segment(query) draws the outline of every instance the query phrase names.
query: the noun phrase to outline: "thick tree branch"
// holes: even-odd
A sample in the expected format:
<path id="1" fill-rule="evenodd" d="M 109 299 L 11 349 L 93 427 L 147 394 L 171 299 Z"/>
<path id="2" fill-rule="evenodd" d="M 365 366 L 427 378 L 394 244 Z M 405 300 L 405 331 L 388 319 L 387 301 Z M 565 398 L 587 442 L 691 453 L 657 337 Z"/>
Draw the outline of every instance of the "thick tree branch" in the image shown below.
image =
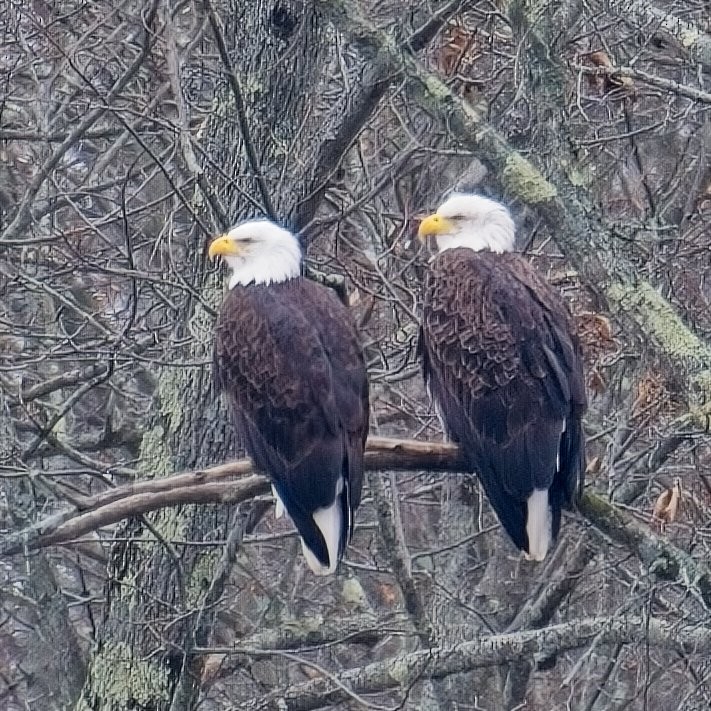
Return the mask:
<path id="1" fill-rule="evenodd" d="M 368 612 L 342 617 L 307 616 L 283 621 L 278 626 L 271 629 L 262 629 L 247 637 L 242 638 L 231 647 L 197 647 L 191 651 L 194 656 L 211 657 L 210 661 L 205 662 L 207 667 L 219 665 L 219 677 L 225 677 L 244 667 L 244 655 L 251 649 L 291 651 L 300 653 L 313 649 L 342 644 L 352 645 L 357 644 L 371 648 L 388 636 L 399 636 L 406 637 L 412 634 L 408 621 L 403 614 L 383 615 L 377 616 Z M 229 617 L 220 621 L 229 626 L 234 625 L 234 620 Z"/>
<path id="2" fill-rule="evenodd" d="M 227 650 L 213 649 L 201 650 L 206 653 L 232 653 L 248 649 L 294 650 L 334 643 L 355 642 L 372 645 L 387 635 L 392 634 L 405 635 L 409 634 L 407 627 L 408 621 L 403 614 L 377 616 L 369 613 L 361 613 L 336 620 L 330 617 L 326 619 L 320 617 L 303 617 L 288 621 L 275 628 L 261 630 L 240 640 L 237 648 Z"/>
<path id="3" fill-rule="evenodd" d="M 688 554 L 652 532 L 649 526 L 641 523 L 602 497 L 587 492 L 582 498 L 579 505 L 580 512 L 597 528 L 619 544 L 634 552 L 651 573 L 662 579 L 678 581 L 703 604 L 706 609 L 711 609 L 711 571 L 706 564 L 695 560 Z"/>
<path id="4" fill-rule="evenodd" d="M 642 619 L 638 617 L 605 618 L 583 619 L 547 627 L 543 629 L 488 636 L 449 647 L 436 647 L 351 669 L 330 677 L 321 677 L 275 692 L 248 705 L 241 704 L 239 709 L 287 709 L 291 711 L 305 711 L 332 706 L 347 700 L 354 694 L 374 693 L 400 687 L 405 688 L 423 678 L 441 678 L 479 668 L 519 661 L 538 655 L 550 654 L 583 647 L 595 639 L 604 644 L 648 643 L 684 654 L 708 654 L 711 650 L 711 631 L 697 626 L 676 626 L 657 619 Z M 279 653 L 255 649 L 241 651 L 251 656 L 272 656 Z"/>
<path id="5" fill-rule="evenodd" d="M 240 460 L 228 464 L 128 485 L 79 501 L 77 506 L 42 520 L 27 529 L 0 538 L 0 555 L 8 555 L 62 543 L 118 521 L 169 506 L 189 504 L 235 504 L 269 492 L 269 483 L 265 477 L 254 474 L 249 461 Z M 667 580 L 677 580 L 707 608 L 711 610 L 711 573 L 707 566 L 652 532 L 650 528 L 598 495 L 586 491 L 579 505 L 579 510 L 594 526 L 612 539 L 635 553 L 652 574 Z M 460 472 L 465 469 L 458 448 L 452 444 L 376 437 L 370 437 L 367 444 L 366 465 L 367 470 L 423 470 L 449 472 Z"/>
<path id="6" fill-rule="evenodd" d="M 162 508 L 185 504 L 235 504 L 269 492 L 269 484 L 266 478 L 255 474 L 249 460 L 240 460 L 211 468 L 143 481 L 115 488 L 91 497 L 75 498 L 73 507 L 42 520 L 28 528 L 0 539 L 0 554 L 7 555 L 17 553 L 25 549 L 35 549 L 64 542 L 132 516 L 140 515 Z M 457 448 L 446 444 L 373 437 L 369 441 L 366 456 L 366 467 L 371 470 L 408 469 L 429 469 L 437 471 L 461 471 L 463 467 Z M 226 481 L 235 477 L 246 477 L 236 482 Z"/>
<path id="7" fill-rule="evenodd" d="M 237 504 L 270 491 L 267 479 L 255 474 L 237 482 L 218 482 L 184 486 L 165 491 L 149 492 L 126 496 L 106 505 L 81 513 L 75 508 L 53 515 L 22 531 L 8 535 L 0 541 L 0 555 L 8 555 L 28 549 L 36 549 L 65 542 L 128 518 L 171 506 L 191 504 Z"/>
<path id="8" fill-rule="evenodd" d="M 347 2 L 326 2 L 320 0 L 321 9 L 346 36 L 349 41 L 367 61 L 367 69 L 359 81 L 358 94 L 352 99 L 335 135 L 320 145 L 314 174 L 305 197 L 297 206 L 291 220 L 293 227 L 298 231 L 303 230 L 313 218 L 322 200 L 333 173 L 377 107 L 380 101 L 394 81 L 403 77 L 404 65 L 400 56 L 409 55 L 422 49 L 431 41 L 447 20 L 461 8 L 464 0 L 451 0 L 436 12 L 424 26 L 399 45 L 389 36 L 390 52 L 383 52 L 377 43 L 373 43 L 372 38 L 380 35 L 377 31 L 360 12 L 358 4 Z M 355 31 L 344 31 L 344 27 L 355 28 Z"/>

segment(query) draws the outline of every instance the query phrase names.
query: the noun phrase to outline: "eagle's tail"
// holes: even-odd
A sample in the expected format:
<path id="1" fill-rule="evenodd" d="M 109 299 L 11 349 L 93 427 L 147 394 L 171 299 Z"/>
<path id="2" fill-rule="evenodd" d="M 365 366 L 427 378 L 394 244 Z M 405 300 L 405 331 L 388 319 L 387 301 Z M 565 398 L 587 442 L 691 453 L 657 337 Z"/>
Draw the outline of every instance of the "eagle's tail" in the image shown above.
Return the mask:
<path id="1" fill-rule="evenodd" d="M 331 504 L 315 510 L 311 514 L 292 511 L 290 514 L 299 532 L 301 539 L 302 550 L 307 563 L 313 572 L 317 575 L 334 574 L 346 544 L 348 535 L 348 523 L 343 514 L 344 505 L 343 500 L 347 498 L 344 491 L 345 486 L 343 477 L 340 477 L 336 485 L 335 496 Z"/>
<path id="2" fill-rule="evenodd" d="M 553 539 L 553 526 L 551 505 L 548 489 L 535 489 L 527 500 L 526 533 L 528 540 L 528 548 L 526 552 L 526 557 L 531 560 L 540 561 L 544 560 Z"/>

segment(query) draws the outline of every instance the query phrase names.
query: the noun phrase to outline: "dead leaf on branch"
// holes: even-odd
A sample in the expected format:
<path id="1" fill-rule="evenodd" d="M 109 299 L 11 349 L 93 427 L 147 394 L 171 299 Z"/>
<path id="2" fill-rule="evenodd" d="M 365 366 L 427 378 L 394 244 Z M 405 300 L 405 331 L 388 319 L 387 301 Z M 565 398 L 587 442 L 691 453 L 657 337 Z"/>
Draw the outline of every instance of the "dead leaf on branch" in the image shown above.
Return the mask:
<path id="1" fill-rule="evenodd" d="M 668 409 L 670 398 L 670 393 L 667 387 L 666 380 L 661 374 L 649 371 L 642 376 L 637 385 L 637 395 L 631 407 L 632 415 L 632 419 L 637 419 L 644 415 L 648 416 L 658 414 L 660 411 Z"/>
<path id="2" fill-rule="evenodd" d="M 667 523 L 671 523 L 676 520 L 682 500 L 682 491 L 680 478 L 676 477 L 674 481 L 674 485 L 661 493 L 657 499 L 652 514 L 652 522 L 657 523 L 662 533 Z"/>
<path id="3" fill-rule="evenodd" d="M 578 334 L 583 348 L 584 357 L 588 365 L 587 372 L 587 384 L 590 389 L 597 394 L 603 393 L 607 388 L 607 381 L 600 368 L 604 357 L 619 350 L 619 344 L 613 334 L 612 324 L 609 318 L 599 313 L 588 311 L 582 311 L 575 314 Z"/>
<path id="4" fill-rule="evenodd" d="M 602 459 L 598 456 L 593 456 L 588 462 L 586 467 L 585 474 L 595 476 L 600 472 L 602 465 Z"/>
<path id="5" fill-rule="evenodd" d="M 476 38 L 476 29 L 471 30 L 459 25 L 450 25 L 443 35 L 443 44 L 438 53 L 437 58 L 437 62 L 438 66 L 445 76 L 450 77 L 458 73 L 463 63 L 470 63 L 465 61 L 473 46 Z"/>
<path id="6" fill-rule="evenodd" d="M 615 65 L 606 52 L 600 50 L 590 53 L 589 59 L 594 66 L 607 69 L 612 71 L 601 76 L 595 76 L 591 77 L 591 83 L 604 93 L 621 89 L 630 94 L 636 93 L 636 88 L 631 77 L 624 76 L 614 73 Z"/>

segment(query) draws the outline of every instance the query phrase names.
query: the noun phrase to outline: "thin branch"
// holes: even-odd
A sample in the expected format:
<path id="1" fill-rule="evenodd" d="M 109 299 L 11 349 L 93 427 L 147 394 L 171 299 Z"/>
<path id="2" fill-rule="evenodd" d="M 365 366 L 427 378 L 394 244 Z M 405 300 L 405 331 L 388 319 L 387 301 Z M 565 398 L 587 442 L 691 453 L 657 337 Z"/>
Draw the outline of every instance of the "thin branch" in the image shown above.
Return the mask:
<path id="1" fill-rule="evenodd" d="M 18 398 L 22 403 L 26 403 L 49 394 L 59 389 L 84 382 L 96 377 L 108 373 L 109 369 L 105 364 L 98 364 L 83 368 L 77 368 L 36 384 L 23 390 Z"/>
<path id="2" fill-rule="evenodd" d="M 31 209 L 34 199 L 45 181 L 53 169 L 57 166 L 68 150 L 80 140 L 86 132 L 107 110 L 111 103 L 141 68 L 149 52 L 154 40 L 154 35 L 151 28 L 156 16 L 160 0 L 153 0 L 148 10 L 144 24 L 144 33 L 141 49 L 136 58 L 110 90 L 106 97 L 104 105 L 98 107 L 90 112 L 56 149 L 49 158 L 38 170 L 26 190 L 19 207 L 17 213 L 0 238 L 0 243 L 7 243 L 17 240 L 18 236 L 27 228 L 32 218 Z M 34 244 L 34 239 L 28 239 L 24 243 L 30 245 Z"/>
<path id="3" fill-rule="evenodd" d="M 711 104 L 711 93 L 682 84 L 678 82 L 630 67 L 614 67 L 598 66 L 594 67 L 585 65 L 573 64 L 574 69 L 586 75 L 595 76 L 627 77 L 637 79 L 647 84 L 702 103 Z"/>
<path id="4" fill-rule="evenodd" d="M 113 373 L 113 361 L 107 367 L 74 391 L 64 402 L 61 408 L 52 417 L 46 425 L 42 427 L 39 433 L 28 446 L 21 456 L 22 462 L 27 462 L 74 405 L 93 389 L 110 378 Z"/>
<path id="5" fill-rule="evenodd" d="M 268 492 L 270 488 L 266 478 L 255 475 L 250 460 L 240 460 L 220 466 L 149 480 L 114 488 L 91 497 L 75 497 L 75 506 L 40 521 L 28 528 L 0 539 L 0 554 L 14 554 L 26 549 L 35 549 L 64 542 L 127 518 L 170 506 L 185 504 L 234 504 Z M 383 438 L 370 438 L 366 455 L 366 468 L 379 470 L 428 468 L 443 471 L 461 471 L 463 467 L 457 448 L 450 445 Z M 241 477 L 238 482 L 225 480 Z"/>
<path id="6" fill-rule="evenodd" d="M 16 130 L 0 130 L 0 141 L 18 141 L 52 143 L 61 143 L 67 140 L 70 134 L 66 132 L 50 133 L 46 134 L 39 132 Z M 85 141 L 120 137 L 124 132 L 124 128 L 111 126 L 103 129 L 98 129 L 91 131 L 87 131 L 81 136 Z M 171 127 L 163 123 L 159 123 L 149 117 L 144 117 L 146 123 L 137 124 L 134 128 L 141 133 L 154 133 L 161 136 Z M 173 131 L 177 130 L 172 126 Z"/>
<path id="7" fill-rule="evenodd" d="M 415 53 L 420 51 L 426 47 L 446 24 L 451 17 L 458 13 L 467 6 L 475 5 L 477 3 L 470 0 L 451 0 L 432 15 L 423 26 L 411 35 L 408 39 L 406 45 L 411 52 Z"/>
<path id="8" fill-rule="evenodd" d="M 435 640 L 432 627 L 427 615 L 423 602 L 412 575 L 411 559 L 404 538 L 397 494 L 395 477 L 389 477 L 387 487 L 382 477 L 371 473 L 368 479 L 369 487 L 374 500 L 379 526 L 385 549 L 385 557 L 393 571 L 395 580 L 401 590 L 407 612 L 416 631 L 425 644 L 433 645 Z"/>
<path id="9" fill-rule="evenodd" d="M 316 167 L 305 198 L 298 204 L 292 217 L 293 227 L 300 232 L 311 222 L 322 200 L 331 177 L 340 164 L 342 159 L 378 106 L 381 99 L 394 81 L 404 76 L 404 66 L 401 57 L 423 49 L 433 38 L 450 17 L 462 7 L 462 0 L 454 0 L 444 5 L 425 25 L 399 45 L 389 38 L 390 52 L 382 52 L 372 40 L 378 33 L 360 12 L 356 4 L 348 2 L 326 2 L 320 0 L 319 4 L 326 15 L 368 62 L 368 69 L 360 79 L 358 95 L 352 99 L 335 135 L 320 145 L 319 154 L 315 162 Z"/>

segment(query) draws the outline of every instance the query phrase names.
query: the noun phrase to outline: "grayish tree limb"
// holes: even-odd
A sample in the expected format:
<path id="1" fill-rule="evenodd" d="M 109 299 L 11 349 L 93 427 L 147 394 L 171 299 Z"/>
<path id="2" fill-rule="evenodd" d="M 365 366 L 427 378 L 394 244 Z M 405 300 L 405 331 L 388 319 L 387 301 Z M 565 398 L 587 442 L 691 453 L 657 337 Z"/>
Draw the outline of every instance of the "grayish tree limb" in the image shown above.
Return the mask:
<path id="1" fill-rule="evenodd" d="M 384 662 L 377 662 L 345 671 L 330 678 L 319 678 L 275 692 L 248 705 L 240 705 L 240 709 L 275 709 L 293 711 L 306 711 L 327 707 L 346 701 L 354 694 L 373 693 L 390 689 L 406 687 L 423 677 L 440 678 L 474 669 L 523 660 L 532 656 L 581 648 L 596 639 L 603 644 L 616 644 L 649 643 L 684 654 L 708 654 L 711 650 L 711 631 L 697 626 L 672 625 L 659 619 L 642 619 L 636 616 L 588 618 L 551 626 L 542 629 L 482 637 L 476 640 L 446 647 L 438 647 L 402 655 Z M 248 651 L 251 656 L 272 656 L 273 652 L 257 649 Z"/>
<path id="2" fill-rule="evenodd" d="M 139 483 L 109 492 L 111 498 L 108 502 L 100 496 L 91 500 L 94 508 L 80 513 L 74 508 L 43 520 L 20 532 L 7 535 L 0 542 L 0 553 L 7 555 L 30 549 L 61 543 L 125 518 L 168 506 L 191 503 L 238 503 L 269 491 L 268 479 L 252 474 L 249 462 L 241 460 L 220 466 Z M 711 573 L 705 563 L 696 560 L 599 495 L 586 492 L 579 503 L 580 512 L 597 528 L 615 541 L 633 551 L 654 575 L 664 579 L 678 581 L 707 608 L 711 610 Z M 367 444 L 366 468 L 370 470 L 407 470 L 460 471 L 464 470 L 457 447 L 451 444 L 371 437 Z M 237 481 L 222 481 L 234 475 L 246 477 Z"/>

